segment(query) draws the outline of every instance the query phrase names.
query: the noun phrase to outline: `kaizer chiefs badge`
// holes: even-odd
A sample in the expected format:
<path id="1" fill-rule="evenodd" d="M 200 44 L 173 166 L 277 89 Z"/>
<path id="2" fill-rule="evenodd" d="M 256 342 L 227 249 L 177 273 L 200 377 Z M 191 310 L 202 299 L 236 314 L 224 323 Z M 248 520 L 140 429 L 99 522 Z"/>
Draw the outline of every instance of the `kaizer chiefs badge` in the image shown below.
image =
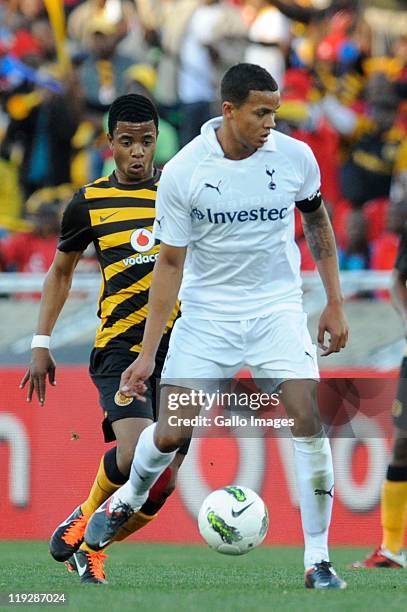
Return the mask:
<path id="1" fill-rule="evenodd" d="M 397 418 L 398 416 L 399 418 L 402 413 L 403 409 L 403 406 L 399 399 L 395 399 L 392 405 L 392 413 L 393 417 Z"/>
<path id="2" fill-rule="evenodd" d="M 129 397 L 125 395 L 119 391 L 117 391 L 114 397 L 114 401 L 116 405 L 121 406 L 125 406 L 130 404 L 134 399 L 134 397 Z"/>

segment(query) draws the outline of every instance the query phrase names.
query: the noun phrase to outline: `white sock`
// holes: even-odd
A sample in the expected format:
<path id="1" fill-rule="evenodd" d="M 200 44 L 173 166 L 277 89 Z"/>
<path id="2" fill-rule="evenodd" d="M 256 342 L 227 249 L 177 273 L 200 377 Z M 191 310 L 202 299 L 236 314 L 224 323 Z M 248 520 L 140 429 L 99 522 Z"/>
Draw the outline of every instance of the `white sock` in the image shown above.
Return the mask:
<path id="1" fill-rule="evenodd" d="M 300 503 L 301 515 L 305 546 L 304 557 L 305 569 L 309 569 L 313 564 L 321 562 L 322 560 L 329 561 L 328 542 L 328 534 L 332 512 L 334 479 L 331 449 L 329 441 L 321 431 L 317 436 L 293 438 L 295 453 L 295 463 Z"/>
<path id="2" fill-rule="evenodd" d="M 147 499 L 149 490 L 159 477 L 164 470 L 174 459 L 176 452 L 164 453 L 157 448 L 154 441 L 154 433 L 156 425 L 155 423 L 146 428 L 141 434 L 136 447 L 131 469 L 129 480 L 113 494 L 112 509 L 121 502 L 125 502 L 132 506 L 134 511 L 138 511 Z"/>

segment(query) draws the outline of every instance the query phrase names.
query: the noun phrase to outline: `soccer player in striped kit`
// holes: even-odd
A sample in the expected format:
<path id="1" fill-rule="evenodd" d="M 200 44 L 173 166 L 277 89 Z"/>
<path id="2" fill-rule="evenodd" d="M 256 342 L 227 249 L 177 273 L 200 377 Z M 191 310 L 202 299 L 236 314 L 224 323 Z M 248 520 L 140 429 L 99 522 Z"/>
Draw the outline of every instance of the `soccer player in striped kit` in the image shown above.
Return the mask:
<path id="1" fill-rule="evenodd" d="M 119 392 L 120 375 L 139 354 L 148 310 L 147 303 L 153 267 L 161 247 L 152 234 L 157 186 L 161 172 L 155 168 L 153 162 L 158 130 L 158 114 L 152 102 L 142 95 L 129 94 L 117 98 L 110 108 L 108 122 L 108 138 L 117 169 L 111 174 L 83 187 L 76 193 L 64 212 L 61 235 L 55 257 L 44 284 L 37 330 L 32 343 L 32 361 L 20 386 L 28 385 L 28 400 L 36 391 L 40 404 L 44 404 L 47 375 L 51 384 L 55 382 L 55 362 L 49 349 L 51 333 L 68 295 L 74 271 L 82 253 L 90 243 L 94 244 L 101 271 L 102 280 L 97 313 L 101 320 L 90 360 L 90 375 L 98 390 L 104 417 L 102 425 L 106 442 L 117 441 L 117 445 L 104 454 L 88 497 L 57 527 L 50 541 L 50 552 L 57 561 L 66 561 L 69 570 L 78 570 L 82 582 L 105 583 L 104 556 L 101 550 L 93 551 L 82 541 L 89 517 L 114 491 L 127 481 L 136 443 L 141 432 L 155 420 L 156 381 L 160 376 L 167 350 L 170 333 L 179 312 L 179 306 L 175 303 L 159 344 L 156 367 L 149 378 L 145 402 Z M 155 485 L 142 508 L 124 525 L 115 540 L 123 539 L 152 520 L 174 487 L 176 473 L 187 450 L 187 443 Z"/>

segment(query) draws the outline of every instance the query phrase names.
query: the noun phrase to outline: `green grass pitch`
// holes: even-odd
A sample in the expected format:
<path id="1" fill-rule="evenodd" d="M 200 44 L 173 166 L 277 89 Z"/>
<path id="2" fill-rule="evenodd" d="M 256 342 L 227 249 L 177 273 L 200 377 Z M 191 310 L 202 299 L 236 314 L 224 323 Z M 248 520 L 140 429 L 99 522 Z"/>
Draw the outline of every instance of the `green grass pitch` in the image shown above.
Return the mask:
<path id="1" fill-rule="evenodd" d="M 109 585 L 81 585 L 77 575 L 67 573 L 63 565 L 51 560 L 46 542 L 0 542 L 0 592 L 8 592 L 65 592 L 68 599 L 68 605 L 48 605 L 47 608 L 85 612 L 98 610 L 144 612 L 231 612 L 288 611 L 365 611 L 380 608 L 387 612 L 405 609 L 407 598 L 407 572 L 402 570 L 347 570 L 347 564 L 366 555 L 367 549 L 336 548 L 332 552 L 332 558 L 338 571 L 348 582 L 348 590 L 331 592 L 307 590 L 303 588 L 302 549 L 290 547 L 278 548 L 262 547 L 243 557 L 229 557 L 215 553 L 203 546 L 144 544 L 131 543 L 113 546 L 106 564 Z M 0 610 L 33 609 L 38 605 L 0 606 Z"/>

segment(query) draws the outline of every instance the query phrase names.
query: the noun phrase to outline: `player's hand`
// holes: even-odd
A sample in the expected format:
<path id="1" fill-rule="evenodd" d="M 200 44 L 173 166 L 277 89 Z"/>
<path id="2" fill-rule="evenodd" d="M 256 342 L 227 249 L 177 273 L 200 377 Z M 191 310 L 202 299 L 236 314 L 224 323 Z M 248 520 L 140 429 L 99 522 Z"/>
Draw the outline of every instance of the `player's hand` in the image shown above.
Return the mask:
<path id="1" fill-rule="evenodd" d="M 346 346 L 348 338 L 349 327 L 341 304 L 339 303 L 331 303 L 326 306 L 322 313 L 319 321 L 318 334 L 318 345 L 323 351 L 320 356 L 327 356 L 333 353 L 338 352 Z M 325 333 L 329 333 L 329 344 L 326 346 L 325 339 Z"/>
<path id="2" fill-rule="evenodd" d="M 34 348 L 32 351 L 32 357 L 31 362 L 20 384 L 20 389 L 23 389 L 28 382 L 29 384 L 27 398 L 27 402 L 31 402 L 34 390 L 41 406 L 45 404 L 46 386 L 46 379 L 47 375 L 51 385 L 55 386 L 56 382 L 55 377 L 56 364 L 52 355 L 48 349 L 42 348 Z"/>
<path id="3" fill-rule="evenodd" d="M 135 397 L 141 401 L 145 401 L 144 395 L 147 389 L 145 382 L 153 373 L 155 366 L 155 360 L 140 355 L 122 374 L 120 384 L 120 392 L 127 396 Z"/>

